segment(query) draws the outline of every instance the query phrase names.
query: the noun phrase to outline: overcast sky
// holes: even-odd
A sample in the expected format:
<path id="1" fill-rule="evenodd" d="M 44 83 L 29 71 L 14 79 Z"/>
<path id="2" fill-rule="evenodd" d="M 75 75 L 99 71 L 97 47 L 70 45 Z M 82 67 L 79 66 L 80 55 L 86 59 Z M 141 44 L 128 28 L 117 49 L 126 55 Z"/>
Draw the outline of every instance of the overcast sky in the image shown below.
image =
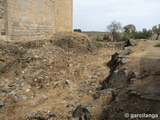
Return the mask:
<path id="1" fill-rule="evenodd" d="M 73 0 L 74 2 L 74 18 L 73 16 L 74 24 L 74 28 L 81 29 L 84 31 L 106 31 L 106 26 L 110 24 L 114 20 L 121 23 L 123 27 L 124 26 L 128 24 L 133 24 L 136 26 L 137 30 L 141 30 L 144 28 L 151 29 L 153 25 L 160 24 L 160 0 Z"/>

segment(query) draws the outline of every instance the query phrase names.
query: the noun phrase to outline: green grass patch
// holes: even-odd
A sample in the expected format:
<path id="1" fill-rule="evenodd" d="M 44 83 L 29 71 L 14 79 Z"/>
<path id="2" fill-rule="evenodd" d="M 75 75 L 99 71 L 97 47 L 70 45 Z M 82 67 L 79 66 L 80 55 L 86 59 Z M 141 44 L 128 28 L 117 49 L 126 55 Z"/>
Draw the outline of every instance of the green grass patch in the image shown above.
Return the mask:
<path id="1" fill-rule="evenodd" d="M 96 42 L 94 42 L 94 46 L 98 49 L 103 47 L 102 43 Z"/>

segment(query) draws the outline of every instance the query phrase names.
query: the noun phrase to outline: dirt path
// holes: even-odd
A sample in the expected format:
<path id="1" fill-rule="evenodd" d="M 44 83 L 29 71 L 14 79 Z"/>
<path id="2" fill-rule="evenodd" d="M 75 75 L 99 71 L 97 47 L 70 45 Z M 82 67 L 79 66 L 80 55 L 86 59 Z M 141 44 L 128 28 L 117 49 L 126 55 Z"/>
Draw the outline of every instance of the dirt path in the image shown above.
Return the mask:
<path id="1" fill-rule="evenodd" d="M 112 86 L 116 84 L 116 81 L 119 85 L 121 87 L 115 88 L 114 94 L 116 92 L 116 96 L 113 101 L 106 105 L 107 109 L 105 107 L 105 111 L 103 115 L 107 115 L 103 118 L 106 119 L 112 120 L 117 119 L 126 119 L 125 113 L 133 114 L 150 113 L 156 114 L 158 115 L 160 112 L 160 95 L 159 97 L 160 89 L 160 47 L 155 47 L 155 45 L 160 44 L 160 41 L 150 40 L 143 40 L 141 39 L 136 42 L 137 45 L 135 46 L 125 48 L 125 50 L 119 55 L 120 57 L 115 57 L 112 62 L 116 64 L 115 60 L 119 61 L 118 60 L 122 55 L 122 61 L 124 61 L 124 64 L 117 64 L 116 69 L 114 69 L 113 73 L 107 80 L 107 84 L 111 83 L 111 84 L 108 88 L 112 85 Z M 122 53 L 128 51 L 129 55 L 128 54 L 124 56 Z M 131 116 L 128 116 L 127 119 L 132 119 Z M 142 119 L 144 118 L 138 118 L 138 117 L 134 119 Z M 121 76 L 126 76 L 124 77 L 121 80 Z M 156 116 L 158 117 L 154 119 L 158 119 L 160 117 Z M 118 82 L 120 81 L 120 85 Z"/>
<path id="2" fill-rule="evenodd" d="M 134 53 L 128 57 L 134 56 L 132 57 L 146 57 L 147 59 L 147 57 L 151 58 L 151 56 L 155 58 L 156 56 L 157 58 L 160 57 L 160 53 L 159 55 L 160 51 L 160 47 L 153 47 L 157 44 L 160 44 L 160 41 L 154 40 L 140 40 L 140 42 L 139 40 L 137 44 L 139 44 L 132 49 Z"/>

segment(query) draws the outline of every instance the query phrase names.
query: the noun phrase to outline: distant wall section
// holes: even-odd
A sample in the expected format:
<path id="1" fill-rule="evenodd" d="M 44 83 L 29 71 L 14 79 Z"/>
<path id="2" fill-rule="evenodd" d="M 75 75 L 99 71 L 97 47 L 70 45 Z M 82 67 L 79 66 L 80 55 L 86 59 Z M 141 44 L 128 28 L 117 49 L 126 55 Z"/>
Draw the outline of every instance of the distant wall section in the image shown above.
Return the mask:
<path id="1" fill-rule="evenodd" d="M 8 30 L 8 34 L 12 40 L 33 40 L 49 38 L 52 34 L 54 31 L 54 4 L 53 0 L 8 0 L 7 5 L 7 17 L 6 17 L 8 24 L 7 25 L 9 32 Z"/>

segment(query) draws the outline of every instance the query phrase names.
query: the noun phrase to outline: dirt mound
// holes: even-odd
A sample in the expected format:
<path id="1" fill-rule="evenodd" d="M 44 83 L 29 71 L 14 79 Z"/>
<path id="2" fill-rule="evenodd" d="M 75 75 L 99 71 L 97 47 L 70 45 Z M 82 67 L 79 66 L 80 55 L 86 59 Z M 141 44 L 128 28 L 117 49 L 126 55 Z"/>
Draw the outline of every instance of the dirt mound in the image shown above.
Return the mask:
<path id="1" fill-rule="evenodd" d="M 91 53 L 87 48 L 87 41 L 90 43 L 89 39 L 85 35 L 77 33 L 74 33 L 70 36 L 72 37 L 68 36 L 72 33 L 64 33 L 70 38 L 75 39 L 75 40 L 79 39 L 78 43 L 74 46 L 76 50 L 72 53 L 73 48 L 66 48 L 66 50 L 62 47 L 57 46 L 53 44 L 55 39 L 56 41 L 61 37 L 57 35 L 51 40 L 24 41 L 0 41 L 0 106 L 0 118 L 4 120 L 7 119 L 23 120 L 34 119 L 47 119 L 65 120 L 72 115 L 72 113 L 78 104 L 84 103 L 93 99 L 91 95 L 95 93 L 97 87 L 100 87 L 99 82 L 104 80 L 106 75 L 109 71 L 104 62 L 108 61 L 110 57 L 116 50 L 112 50 L 105 48 L 100 49 Z M 80 50 L 78 50 L 77 46 L 81 46 Z M 85 39 L 83 40 L 80 43 L 80 39 Z M 84 41 L 84 47 L 82 47 L 83 43 Z"/>
<path id="2" fill-rule="evenodd" d="M 78 52 L 93 52 L 94 48 L 94 46 L 91 42 L 90 40 L 85 34 L 73 32 L 61 32 L 54 34 L 51 39 L 51 40 L 55 45 L 60 47 L 64 49 L 64 50 Z"/>

